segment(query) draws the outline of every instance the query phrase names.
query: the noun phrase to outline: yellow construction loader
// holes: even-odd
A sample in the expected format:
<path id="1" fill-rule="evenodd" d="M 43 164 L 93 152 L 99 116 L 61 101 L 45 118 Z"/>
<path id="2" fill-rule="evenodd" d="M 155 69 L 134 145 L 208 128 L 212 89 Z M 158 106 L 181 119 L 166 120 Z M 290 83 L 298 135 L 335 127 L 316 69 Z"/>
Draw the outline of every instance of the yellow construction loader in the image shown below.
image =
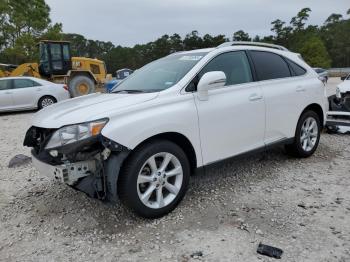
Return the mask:
<path id="1" fill-rule="evenodd" d="M 66 41 L 52 41 L 47 40 L 39 42 L 40 54 L 39 63 L 25 63 L 17 66 L 15 65 L 0 64 L 0 77 L 29 76 L 46 79 L 53 82 L 67 84 L 71 95 L 73 97 L 94 93 L 97 87 L 102 86 L 107 81 L 111 80 L 111 75 L 107 74 L 105 63 L 103 61 L 96 59 L 81 57 L 72 57 L 71 54 L 70 43 Z"/>

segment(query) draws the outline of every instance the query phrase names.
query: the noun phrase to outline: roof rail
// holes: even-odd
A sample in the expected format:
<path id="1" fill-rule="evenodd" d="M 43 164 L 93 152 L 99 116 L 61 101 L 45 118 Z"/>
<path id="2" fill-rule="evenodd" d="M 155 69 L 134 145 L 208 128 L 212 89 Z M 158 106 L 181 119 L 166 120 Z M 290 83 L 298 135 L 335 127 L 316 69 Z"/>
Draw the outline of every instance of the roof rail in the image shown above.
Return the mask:
<path id="1" fill-rule="evenodd" d="M 249 46 L 255 46 L 271 48 L 285 51 L 289 51 L 288 49 L 282 46 L 273 44 L 265 43 L 261 42 L 257 42 L 241 41 L 234 41 L 230 42 L 226 42 L 218 46 L 217 48 L 232 46 L 242 45 Z"/>

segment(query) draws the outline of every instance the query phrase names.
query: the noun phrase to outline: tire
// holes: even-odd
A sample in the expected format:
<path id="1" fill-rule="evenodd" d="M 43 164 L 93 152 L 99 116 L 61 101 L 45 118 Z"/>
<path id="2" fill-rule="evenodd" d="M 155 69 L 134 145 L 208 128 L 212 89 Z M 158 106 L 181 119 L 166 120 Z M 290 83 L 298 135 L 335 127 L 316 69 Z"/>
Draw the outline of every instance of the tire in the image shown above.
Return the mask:
<path id="1" fill-rule="evenodd" d="M 188 187 L 190 175 L 190 165 L 186 155 L 182 149 L 177 145 L 167 140 L 154 140 L 137 149 L 126 161 L 121 170 L 118 180 L 118 194 L 121 202 L 139 216 L 146 218 L 157 218 L 165 215 L 173 210 L 177 206 L 184 196 Z M 169 164 L 165 165 L 165 170 L 162 172 L 162 165 L 165 159 L 170 159 Z M 144 200 L 140 199 L 144 196 Z"/>
<path id="2" fill-rule="evenodd" d="M 95 84 L 93 80 L 89 77 L 84 75 L 77 75 L 79 76 L 74 76 L 69 82 L 69 90 L 71 97 L 76 97 L 88 94 L 94 93 L 95 91 Z"/>
<path id="3" fill-rule="evenodd" d="M 315 112 L 310 110 L 303 113 L 300 118 L 297 125 L 293 144 L 286 145 L 286 149 L 287 153 L 293 156 L 301 158 L 306 158 L 311 156 L 315 152 L 317 148 L 319 143 L 321 130 L 321 126 L 319 116 Z M 315 126 L 310 130 L 311 125 Z M 304 132 L 309 129 L 307 133 Z M 302 143 L 303 140 L 303 145 Z"/>
<path id="4" fill-rule="evenodd" d="M 43 96 L 43 97 L 39 99 L 38 104 L 38 108 L 41 109 L 53 104 L 57 102 L 57 101 L 54 97 L 50 96 Z"/>

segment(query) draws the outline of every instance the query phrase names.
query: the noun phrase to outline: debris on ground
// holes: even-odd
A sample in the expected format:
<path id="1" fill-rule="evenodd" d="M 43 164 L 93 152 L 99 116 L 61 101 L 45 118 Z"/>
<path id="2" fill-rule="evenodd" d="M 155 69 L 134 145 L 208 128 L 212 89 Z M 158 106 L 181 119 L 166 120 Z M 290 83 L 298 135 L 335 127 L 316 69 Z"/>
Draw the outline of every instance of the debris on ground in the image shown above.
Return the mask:
<path id="1" fill-rule="evenodd" d="M 193 253 L 190 255 L 190 256 L 195 259 L 203 256 L 203 252 L 201 251 L 197 251 Z"/>
<path id="2" fill-rule="evenodd" d="M 27 164 L 31 163 L 32 160 L 31 157 L 25 156 L 27 155 L 19 154 L 15 156 L 9 161 L 8 167 L 11 168 L 22 166 Z"/>
<path id="3" fill-rule="evenodd" d="M 271 257 L 278 259 L 281 259 L 282 253 L 283 255 L 283 251 L 282 249 L 267 245 L 265 245 L 261 243 L 260 242 L 257 250 L 257 254 L 258 252 L 259 254 Z"/>

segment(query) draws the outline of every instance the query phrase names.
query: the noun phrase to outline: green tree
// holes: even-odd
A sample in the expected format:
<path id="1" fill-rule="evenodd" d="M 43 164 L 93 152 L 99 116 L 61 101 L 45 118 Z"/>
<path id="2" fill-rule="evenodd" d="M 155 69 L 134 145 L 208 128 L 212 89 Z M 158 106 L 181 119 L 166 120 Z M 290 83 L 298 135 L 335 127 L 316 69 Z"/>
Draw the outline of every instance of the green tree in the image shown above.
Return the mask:
<path id="1" fill-rule="evenodd" d="M 332 58 L 332 66 L 337 67 L 350 67 L 350 19 L 344 19 L 341 15 L 337 14 L 332 14 L 326 21 L 324 25 L 320 28 L 320 35 L 329 53 Z"/>
<path id="2" fill-rule="evenodd" d="M 37 60 L 37 42 L 43 34 L 55 38 L 59 38 L 62 28 L 61 24 L 56 24 L 52 26 L 49 16 L 50 10 L 49 6 L 45 2 L 45 0 L 0 0 L 0 51 L 2 51 L 0 58 L 2 62 L 15 63 L 20 63 Z"/>
<path id="3" fill-rule="evenodd" d="M 292 18 L 290 23 L 293 27 L 294 30 L 300 30 L 304 29 L 305 24 L 308 19 L 310 15 L 308 14 L 312 11 L 311 10 L 310 8 L 303 8 L 302 10 L 298 12 L 297 16 L 296 16 Z"/>
<path id="4" fill-rule="evenodd" d="M 236 32 L 233 35 L 233 41 L 251 41 L 251 39 L 248 33 L 247 33 L 242 30 L 240 30 Z"/>
<path id="5" fill-rule="evenodd" d="M 170 36 L 169 42 L 170 41 L 171 48 L 171 52 L 182 51 L 184 47 L 183 48 L 183 44 L 182 39 L 180 35 L 175 33 L 171 36 Z"/>
<path id="6" fill-rule="evenodd" d="M 274 42 L 277 44 L 282 45 L 288 48 L 289 46 L 289 38 L 293 30 L 294 29 L 290 26 L 285 26 L 286 23 L 285 22 L 280 20 L 281 19 L 278 19 L 270 23 L 273 25 L 273 26 L 271 30 L 272 31 L 275 33 Z"/>
<path id="7" fill-rule="evenodd" d="M 328 25 L 326 24 L 331 24 L 339 22 L 343 19 L 343 16 L 340 14 L 332 14 L 326 19 L 325 24 Z"/>
<path id="8" fill-rule="evenodd" d="M 203 44 L 203 40 L 202 39 L 199 35 L 198 31 L 194 30 L 189 35 L 188 33 L 183 41 L 185 51 L 186 50 L 191 50 L 195 49 L 202 48 Z"/>
<path id="9" fill-rule="evenodd" d="M 303 46 L 300 50 L 301 53 L 305 61 L 309 64 L 314 67 L 318 67 L 329 68 L 331 64 L 331 60 L 324 44 L 320 38 L 315 36 L 310 38 L 306 41 L 305 41 Z"/>

